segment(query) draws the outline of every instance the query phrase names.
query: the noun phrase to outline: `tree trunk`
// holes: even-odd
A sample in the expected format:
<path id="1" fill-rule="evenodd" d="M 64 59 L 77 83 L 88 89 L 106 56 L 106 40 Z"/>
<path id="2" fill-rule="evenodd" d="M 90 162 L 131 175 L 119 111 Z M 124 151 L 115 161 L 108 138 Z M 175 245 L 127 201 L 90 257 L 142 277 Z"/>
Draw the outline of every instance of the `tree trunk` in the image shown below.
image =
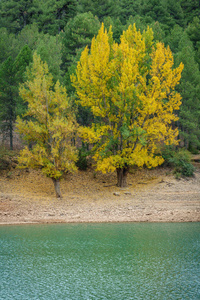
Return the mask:
<path id="1" fill-rule="evenodd" d="M 9 129 L 10 143 L 10 150 L 13 150 L 13 111 L 10 107 L 10 116 L 9 125 Z"/>
<path id="2" fill-rule="evenodd" d="M 56 194 L 57 199 L 58 198 L 62 198 L 61 192 L 60 189 L 60 181 L 61 180 L 57 179 L 52 178 L 53 181 Z"/>
<path id="3" fill-rule="evenodd" d="M 120 187 L 126 187 L 127 185 L 127 180 L 128 168 L 124 167 L 125 168 L 117 168 L 117 186 Z"/>
<path id="4" fill-rule="evenodd" d="M 10 128 L 10 150 L 13 150 L 13 130 L 11 125 Z"/>

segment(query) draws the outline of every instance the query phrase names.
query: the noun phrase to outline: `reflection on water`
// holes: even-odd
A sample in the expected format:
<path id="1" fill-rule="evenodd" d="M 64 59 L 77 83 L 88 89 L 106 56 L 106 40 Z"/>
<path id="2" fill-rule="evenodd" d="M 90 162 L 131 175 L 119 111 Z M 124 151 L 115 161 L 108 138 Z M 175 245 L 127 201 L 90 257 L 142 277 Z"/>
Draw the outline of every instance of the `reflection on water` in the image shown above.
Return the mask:
<path id="1" fill-rule="evenodd" d="M 156 224 L 142 223 L 120 224 L 77 224 L 6 226 L 0 226 L 0 299 L 49 299 L 126 299 L 191 299 L 200 299 L 200 223 L 164 223 Z"/>

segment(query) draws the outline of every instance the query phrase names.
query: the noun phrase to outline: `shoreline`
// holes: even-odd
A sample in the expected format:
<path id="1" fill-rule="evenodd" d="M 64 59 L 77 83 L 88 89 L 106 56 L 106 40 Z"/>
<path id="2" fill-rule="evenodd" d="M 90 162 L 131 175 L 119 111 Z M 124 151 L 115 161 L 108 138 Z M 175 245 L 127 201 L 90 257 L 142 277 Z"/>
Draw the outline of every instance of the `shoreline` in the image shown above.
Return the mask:
<path id="1" fill-rule="evenodd" d="M 90 170 L 86 172 L 80 171 L 76 174 L 67 176 L 61 183 L 61 187 L 63 195 L 63 199 L 56 199 L 54 195 L 54 190 L 51 179 L 45 177 L 38 171 L 12 170 L 12 176 L 8 176 L 6 172 L 0 176 L 0 226 L 7 225 L 55 224 L 96 223 L 114 223 L 147 222 L 151 223 L 178 222 L 200 222 L 200 169 L 197 169 L 194 178 L 176 180 L 172 174 L 166 174 L 169 170 L 163 169 L 157 170 L 139 170 L 128 176 L 128 187 L 120 189 L 115 186 L 116 178 L 115 174 L 109 174 L 105 175 L 99 174 L 94 175 L 94 171 Z"/>
<path id="2" fill-rule="evenodd" d="M 116 221 L 75 221 L 53 221 L 55 220 L 49 221 L 44 222 L 46 221 L 39 220 L 41 221 L 24 221 L 14 222 L 0 223 L 0 227 L 7 226 L 12 226 L 31 225 L 54 225 L 61 224 L 59 225 L 70 224 L 113 224 L 124 224 L 131 223 L 129 224 L 136 223 L 134 224 L 143 223 L 149 223 L 153 224 L 158 223 L 162 224 L 163 223 L 169 223 L 167 224 L 174 223 L 199 223 L 200 221 L 200 220 L 184 221 L 183 220 L 179 221 L 174 220 L 172 221 L 159 220 L 159 221 Z"/>

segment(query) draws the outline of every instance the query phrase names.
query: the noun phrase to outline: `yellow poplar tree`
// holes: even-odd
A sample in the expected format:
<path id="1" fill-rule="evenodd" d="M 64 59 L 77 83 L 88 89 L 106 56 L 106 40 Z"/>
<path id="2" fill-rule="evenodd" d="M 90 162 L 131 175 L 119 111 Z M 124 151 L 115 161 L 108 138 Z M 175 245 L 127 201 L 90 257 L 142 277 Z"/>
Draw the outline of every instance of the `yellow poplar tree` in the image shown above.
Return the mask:
<path id="1" fill-rule="evenodd" d="M 20 152 L 19 163 L 19 167 L 24 168 L 28 167 L 33 168 L 41 168 L 43 173 L 48 177 L 52 178 L 54 184 L 57 197 L 61 197 L 60 184 L 60 180 L 65 172 L 77 170 L 75 164 L 77 157 L 76 148 L 72 144 L 72 142 L 77 126 L 74 115 L 71 109 L 69 98 L 67 96 L 65 87 L 61 86 L 59 80 L 54 86 L 52 76 L 49 72 L 47 64 L 42 62 L 39 56 L 35 52 L 33 59 L 33 65 L 27 73 L 28 80 L 20 86 L 20 95 L 24 101 L 28 103 L 28 109 L 23 119 L 18 117 L 17 122 L 17 129 L 24 139 L 31 147 L 26 147 Z"/>
<path id="2" fill-rule="evenodd" d="M 177 143 L 178 130 L 172 128 L 172 123 L 178 119 L 175 113 L 181 104 L 181 96 L 175 91 L 175 87 L 180 81 L 183 64 L 173 69 L 173 56 L 169 47 L 165 48 L 163 43 L 154 43 L 152 30 L 148 28 L 142 33 L 136 30 L 135 25 L 131 25 L 122 35 L 120 45 L 113 41 L 111 27 L 108 33 L 103 24 L 97 36 L 93 38 L 90 50 L 86 47 L 81 56 L 76 72 L 71 78 L 73 84 L 76 89 L 79 103 L 83 106 L 89 107 L 98 121 L 90 126 L 81 128 L 81 134 L 83 138 L 94 145 L 94 157 L 97 169 L 104 173 L 117 170 L 117 186 L 126 186 L 126 178 L 130 166 L 136 165 L 141 168 L 145 164 L 148 168 L 155 167 L 164 161 L 160 153 L 160 145 Z"/>

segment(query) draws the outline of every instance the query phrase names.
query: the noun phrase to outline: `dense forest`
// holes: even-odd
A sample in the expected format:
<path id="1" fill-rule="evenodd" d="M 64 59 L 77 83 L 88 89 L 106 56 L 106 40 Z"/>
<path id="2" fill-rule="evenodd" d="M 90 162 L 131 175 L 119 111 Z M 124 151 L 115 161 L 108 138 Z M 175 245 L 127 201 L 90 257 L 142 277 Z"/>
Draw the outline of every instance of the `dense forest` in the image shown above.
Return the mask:
<path id="1" fill-rule="evenodd" d="M 181 94 L 182 104 L 177 112 L 179 119 L 173 124 L 179 131 L 180 146 L 185 148 L 194 153 L 198 152 L 200 148 L 200 0 L 97 0 L 33 0 L 29 1 L 21 0 L 0 0 L 0 127 L 1 133 L 9 138 L 11 150 L 13 146 L 13 133 L 17 117 L 24 115 L 27 109 L 27 103 L 23 101 L 19 93 L 19 86 L 27 80 L 27 69 L 32 67 L 34 53 L 40 56 L 42 61 L 47 63 L 49 70 L 53 77 L 53 84 L 58 80 L 65 87 L 76 116 L 77 122 L 81 125 L 89 125 L 96 120 L 90 108 L 81 106 L 77 101 L 77 95 L 71 81 L 71 76 L 75 71 L 82 52 L 86 46 L 90 47 L 92 38 L 97 35 L 101 27 L 102 21 L 107 31 L 112 25 L 113 40 L 120 44 L 120 35 L 134 23 L 138 31 L 142 32 L 149 27 L 153 29 L 154 41 L 164 43 L 165 47 L 169 46 L 174 56 L 174 67 L 178 67 L 182 61 L 184 67 L 181 77 L 180 83 L 176 88 L 177 92 Z"/>

